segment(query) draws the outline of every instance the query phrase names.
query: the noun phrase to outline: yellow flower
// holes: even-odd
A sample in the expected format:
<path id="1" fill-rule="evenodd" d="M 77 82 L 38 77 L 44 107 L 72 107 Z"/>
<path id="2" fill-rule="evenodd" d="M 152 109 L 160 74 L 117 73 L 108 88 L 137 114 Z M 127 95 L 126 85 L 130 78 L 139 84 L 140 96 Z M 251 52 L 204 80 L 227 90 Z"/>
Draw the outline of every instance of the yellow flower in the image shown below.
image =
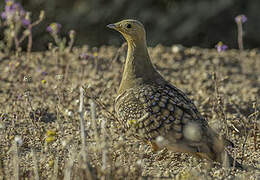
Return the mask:
<path id="1" fill-rule="evenodd" d="M 42 84 L 46 84 L 46 80 L 43 79 L 41 82 Z"/>
<path id="2" fill-rule="evenodd" d="M 13 5 L 14 4 L 13 1 L 7 1 L 6 4 L 6 6 L 10 6 L 9 7 Z"/>
<path id="3" fill-rule="evenodd" d="M 51 143 L 57 139 L 53 136 L 48 136 L 45 140 L 47 144 Z"/>
<path id="4" fill-rule="evenodd" d="M 135 120 L 129 120 L 128 123 L 129 125 L 133 125 L 137 123 L 137 121 Z"/>
<path id="5" fill-rule="evenodd" d="M 97 51 L 96 53 L 95 51 L 93 54 L 94 57 L 97 57 L 98 55 Z"/>
<path id="6" fill-rule="evenodd" d="M 9 136 L 9 140 L 13 140 L 15 136 L 14 135 L 10 135 L 12 136 Z"/>
<path id="7" fill-rule="evenodd" d="M 56 131 L 54 130 L 47 130 L 46 135 L 47 136 L 56 136 Z"/>
<path id="8" fill-rule="evenodd" d="M 59 33 L 61 28 L 61 24 L 57 23 L 53 23 L 49 25 L 46 30 L 51 33 L 55 34 Z"/>
<path id="9" fill-rule="evenodd" d="M 53 167 L 54 163 L 54 160 L 50 160 L 49 163 L 48 161 L 49 167 Z"/>

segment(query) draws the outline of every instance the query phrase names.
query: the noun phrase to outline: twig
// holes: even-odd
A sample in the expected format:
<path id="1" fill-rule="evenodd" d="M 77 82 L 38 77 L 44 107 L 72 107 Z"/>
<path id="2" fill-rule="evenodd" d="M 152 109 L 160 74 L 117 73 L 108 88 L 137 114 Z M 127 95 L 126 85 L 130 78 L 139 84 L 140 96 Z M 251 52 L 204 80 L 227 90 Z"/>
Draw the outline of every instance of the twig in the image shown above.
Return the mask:
<path id="1" fill-rule="evenodd" d="M 71 148 L 71 154 L 69 160 L 67 161 L 65 170 L 64 175 L 64 180 L 70 180 L 71 178 L 72 170 L 74 162 L 76 155 L 75 151 L 76 152 L 75 148 Z"/>
<path id="2" fill-rule="evenodd" d="M 13 159 L 14 173 L 14 178 L 15 180 L 19 180 L 20 173 L 19 164 L 19 158 L 18 145 L 16 141 L 13 142 L 12 150 L 13 152 L 12 151 L 13 155 Z"/>
<path id="3" fill-rule="evenodd" d="M 70 40 L 68 44 L 68 49 L 67 47 L 69 53 L 70 52 L 71 52 L 73 45 L 74 45 L 76 32 L 73 30 L 72 29 L 69 33 L 69 36 Z"/>
<path id="4" fill-rule="evenodd" d="M 243 32 L 242 23 L 237 23 L 238 33 L 238 42 L 239 50 L 243 50 L 244 49 L 243 44 Z"/>
<path id="5" fill-rule="evenodd" d="M 29 35 L 28 33 L 28 40 L 27 49 L 27 53 L 30 53 L 32 48 L 32 27 L 33 27 L 30 23 L 28 26 Z"/>
<path id="6" fill-rule="evenodd" d="M 116 54 L 112 60 L 112 62 L 113 62 L 117 61 L 119 56 L 124 50 L 127 46 L 127 43 L 123 43 L 119 49 L 117 50 Z"/>
<path id="7" fill-rule="evenodd" d="M 80 119 L 81 135 L 82 145 L 82 149 L 85 149 L 86 145 L 86 141 L 85 128 L 84 113 L 83 108 L 84 102 L 84 98 L 83 89 L 84 88 L 80 87 L 80 100 L 79 109 Z"/>
<path id="8" fill-rule="evenodd" d="M 220 97 L 219 88 L 219 81 L 215 71 L 214 70 L 213 76 L 213 80 L 215 84 L 215 97 L 217 101 L 217 103 L 216 103 L 218 114 L 217 112 L 218 117 L 223 119 L 225 123 L 225 134 L 227 138 L 229 134 L 229 132 L 227 118 L 223 105 L 223 100 L 221 96 Z"/>
<path id="9" fill-rule="evenodd" d="M 39 171 L 38 167 L 37 158 L 34 150 L 32 148 L 31 155 L 32 153 L 33 164 L 34 176 L 35 180 L 39 180 L 40 179 L 39 176 Z"/>
<path id="10" fill-rule="evenodd" d="M 242 149 L 242 156 L 241 165 L 243 165 L 244 156 L 245 152 L 245 146 L 248 139 L 248 137 L 251 131 L 250 130 L 247 134 L 246 126 L 244 122 L 243 120 L 243 122 L 245 130 L 245 138 L 243 142 Z"/>
<path id="11" fill-rule="evenodd" d="M 247 17 L 243 14 L 236 16 L 235 19 L 236 24 L 237 22 L 238 34 L 238 42 L 239 50 L 243 50 L 244 49 L 243 42 L 243 25 L 242 27 L 243 23 L 245 23 L 247 21 Z"/>
<path id="12" fill-rule="evenodd" d="M 92 127 L 94 130 L 94 134 L 96 142 L 97 144 L 99 140 L 99 136 L 97 128 L 97 124 L 96 120 L 97 122 L 96 115 L 96 106 L 95 102 L 91 99 L 89 100 L 90 102 L 91 112 L 92 126 L 94 127 Z"/>
<path id="13" fill-rule="evenodd" d="M 30 53 L 32 48 L 32 41 L 33 43 L 32 38 L 32 28 L 37 25 L 43 20 L 45 16 L 45 12 L 43 11 L 41 11 L 39 16 L 38 20 L 37 20 L 31 24 L 28 25 L 28 32 L 29 30 L 28 37 L 28 42 L 27 49 L 27 53 Z"/>
<path id="14" fill-rule="evenodd" d="M 253 105 L 253 107 L 255 110 L 254 114 L 253 112 L 255 118 L 253 119 L 255 119 L 254 124 L 254 147 L 256 152 L 258 148 L 257 145 L 257 119 L 259 112 L 257 109 L 257 99 L 256 101 Z"/>
<path id="15" fill-rule="evenodd" d="M 52 179 L 53 180 L 57 180 L 58 179 L 59 165 L 59 159 L 57 156 L 54 163 L 54 168 L 52 176 L 51 180 Z"/>
<path id="16" fill-rule="evenodd" d="M 102 149 L 103 149 L 102 154 L 102 171 L 106 173 L 104 174 L 108 173 L 106 171 L 107 167 L 107 163 L 108 157 L 107 159 L 108 149 L 107 140 L 106 125 L 106 121 L 107 120 L 103 119 L 101 125 L 102 135 L 102 139 L 103 143 L 102 141 L 103 146 Z"/>
<path id="17" fill-rule="evenodd" d="M 91 98 L 104 112 L 105 110 L 105 112 L 108 116 L 107 118 L 116 120 L 117 122 L 121 124 L 121 123 L 114 114 L 107 110 L 105 104 L 98 100 L 98 98 L 93 95 L 90 91 L 90 90 L 88 91 L 86 90 L 90 88 L 87 88 L 81 87 L 84 89 L 85 95 L 86 97 Z"/>
<path id="18" fill-rule="evenodd" d="M 93 179 L 89 168 L 87 160 L 86 143 L 85 125 L 84 116 L 84 112 L 83 108 L 84 104 L 84 90 L 81 86 L 80 89 L 80 101 L 79 110 L 80 118 L 81 134 L 82 144 L 81 155 L 83 156 L 83 160 L 87 175 L 90 180 L 92 180 Z"/>
<path id="19" fill-rule="evenodd" d="M 0 157 L 0 177 L 2 177 L 2 179 L 0 180 L 4 180 L 4 178 L 6 175 L 4 169 L 4 163 L 2 157 Z"/>
<path id="20" fill-rule="evenodd" d="M 23 34 L 18 41 L 18 44 L 22 43 L 28 35 L 26 31 L 24 31 Z"/>
<path id="21" fill-rule="evenodd" d="M 18 33 L 14 32 L 14 36 L 15 48 L 17 52 L 19 48 L 19 44 L 20 44 L 18 39 L 17 34 Z"/>

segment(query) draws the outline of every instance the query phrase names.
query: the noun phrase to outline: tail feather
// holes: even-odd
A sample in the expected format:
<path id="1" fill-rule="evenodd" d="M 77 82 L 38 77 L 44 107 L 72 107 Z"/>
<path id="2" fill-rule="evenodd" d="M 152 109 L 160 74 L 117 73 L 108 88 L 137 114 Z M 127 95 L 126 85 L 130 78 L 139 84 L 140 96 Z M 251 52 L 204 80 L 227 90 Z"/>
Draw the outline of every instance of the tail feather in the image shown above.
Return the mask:
<path id="1" fill-rule="evenodd" d="M 219 155 L 221 159 L 221 160 L 217 162 L 219 162 L 225 167 L 234 167 L 241 170 L 256 170 L 260 171 L 260 169 L 253 166 L 248 165 L 244 165 L 238 162 L 229 154 L 225 151 L 221 154 L 219 154 Z"/>
<path id="2" fill-rule="evenodd" d="M 215 157 L 217 157 L 216 161 L 222 164 L 223 167 L 227 167 L 228 168 L 233 167 L 243 170 L 245 170 L 245 167 L 234 159 L 229 153 L 224 150 L 222 153 L 217 154 L 217 156 Z"/>
<path id="3" fill-rule="evenodd" d="M 212 138 L 207 139 L 209 140 L 207 144 L 207 145 L 210 150 L 211 151 L 207 153 L 210 154 L 211 160 L 221 163 L 223 167 L 233 167 L 233 166 L 239 169 L 244 170 L 246 169 L 243 165 L 236 161 L 225 149 L 226 146 L 232 146 L 233 148 L 233 144 L 232 142 L 218 135 L 210 128 L 208 130 L 208 136 Z"/>
<path id="4" fill-rule="evenodd" d="M 196 156 L 201 157 L 199 158 L 206 159 L 212 161 L 219 162 L 223 167 L 227 167 L 228 168 L 233 167 L 243 170 L 248 169 L 246 168 L 238 162 L 229 154 L 225 151 L 224 151 L 221 153 L 215 154 L 214 152 L 212 153 L 196 153 Z"/>

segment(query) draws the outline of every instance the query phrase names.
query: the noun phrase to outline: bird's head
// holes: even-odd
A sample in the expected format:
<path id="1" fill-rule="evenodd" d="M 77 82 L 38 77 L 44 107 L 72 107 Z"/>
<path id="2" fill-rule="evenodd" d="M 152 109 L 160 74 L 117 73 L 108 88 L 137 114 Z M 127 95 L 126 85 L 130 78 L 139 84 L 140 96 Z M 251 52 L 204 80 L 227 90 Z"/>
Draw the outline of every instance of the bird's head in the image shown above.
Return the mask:
<path id="1" fill-rule="evenodd" d="M 107 25 L 107 27 L 115 30 L 121 33 L 128 42 L 144 41 L 146 40 L 145 36 L 145 31 L 144 27 L 142 23 L 136 20 L 130 19 L 126 19 L 128 20 L 123 20 L 119 22 L 112 24 Z"/>

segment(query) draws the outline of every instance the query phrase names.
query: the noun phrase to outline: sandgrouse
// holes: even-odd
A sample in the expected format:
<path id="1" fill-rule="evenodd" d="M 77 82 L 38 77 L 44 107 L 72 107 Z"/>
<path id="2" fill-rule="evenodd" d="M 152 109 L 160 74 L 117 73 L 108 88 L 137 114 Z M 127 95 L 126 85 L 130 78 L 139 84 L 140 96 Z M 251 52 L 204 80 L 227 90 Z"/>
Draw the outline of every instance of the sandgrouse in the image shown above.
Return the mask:
<path id="1" fill-rule="evenodd" d="M 112 24 L 107 25 L 107 27 L 117 30 L 123 35 L 127 42 L 128 46 L 128 50 L 122 80 L 118 91 L 118 95 L 115 101 L 115 110 L 118 118 L 127 130 L 131 130 L 136 137 L 150 144 L 154 150 L 156 150 L 166 147 L 169 151 L 189 153 L 199 157 L 218 162 L 230 162 L 231 166 L 234 162 L 238 169 L 243 167 L 231 157 L 224 149 L 225 140 L 222 138 L 210 128 L 207 122 L 198 111 L 192 101 L 180 90 L 165 80 L 155 69 L 151 63 L 146 44 L 146 33 L 143 24 L 136 20 L 128 19 Z M 164 143 L 158 145 L 158 138 L 163 138 Z"/>

